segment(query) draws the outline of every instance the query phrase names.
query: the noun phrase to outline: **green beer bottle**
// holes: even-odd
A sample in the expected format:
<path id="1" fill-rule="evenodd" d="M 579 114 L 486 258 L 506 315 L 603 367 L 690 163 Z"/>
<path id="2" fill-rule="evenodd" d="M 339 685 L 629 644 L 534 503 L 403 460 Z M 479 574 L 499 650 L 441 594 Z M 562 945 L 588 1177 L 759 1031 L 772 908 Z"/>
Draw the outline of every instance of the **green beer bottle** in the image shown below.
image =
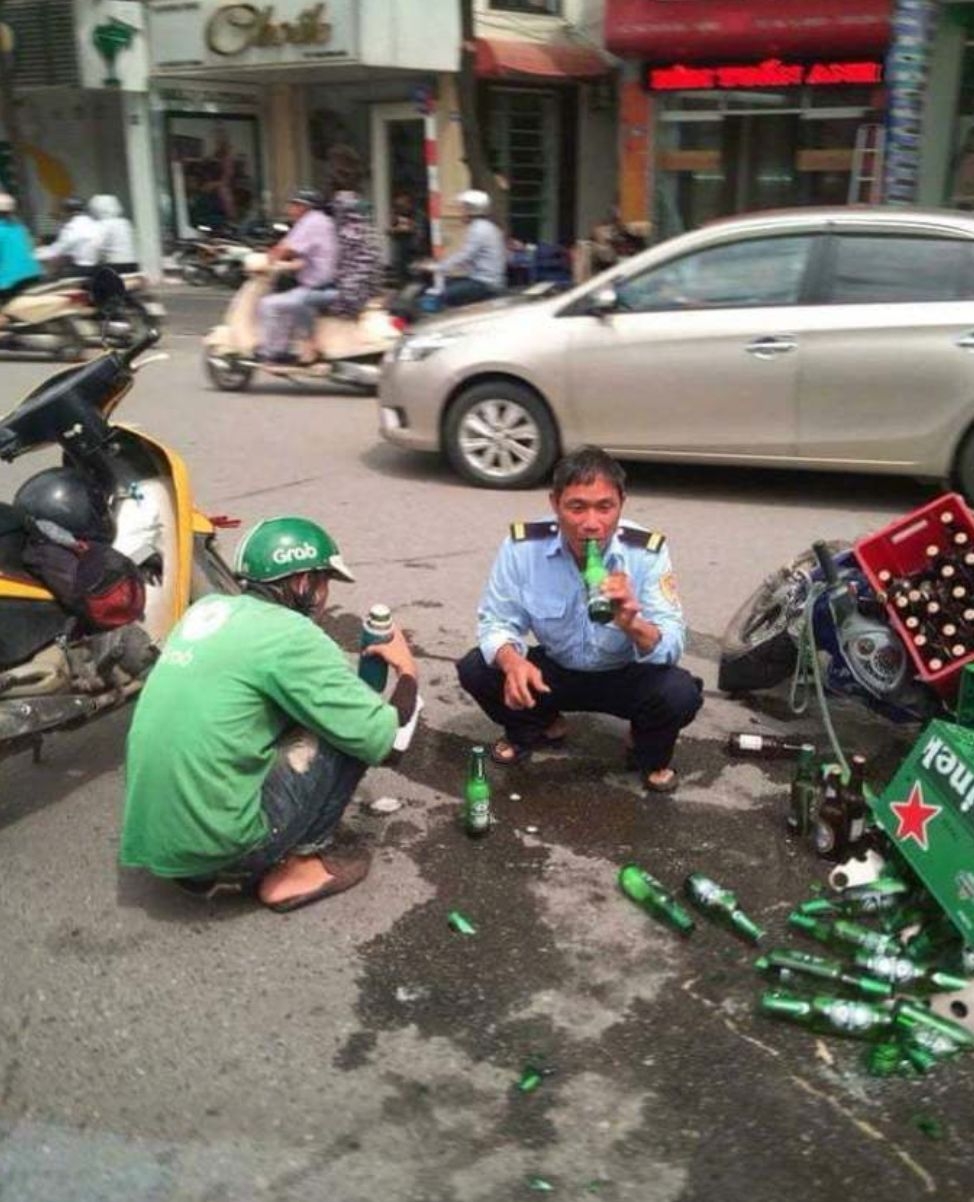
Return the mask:
<path id="1" fill-rule="evenodd" d="M 801 747 L 790 789 L 789 810 L 786 820 L 787 829 L 796 836 L 807 836 L 811 831 L 816 802 L 818 797 L 818 779 L 815 746 L 804 742 Z"/>
<path id="2" fill-rule="evenodd" d="M 953 991 L 965 988 L 968 983 L 967 979 L 945 971 L 928 968 L 905 956 L 861 950 L 855 953 L 854 960 L 857 966 L 864 968 L 875 977 L 887 981 L 899 987 L 921 985 L 929 988 Z"/>
<path id="3" fill-rule="evenodd" d="M 480 838 L 489 833 L 491 818 L 491 793 L 486 771 L 485 748 L 481 745 L 472 747 L 464 794 L 463 822 L 466 833 L 473 838 Z"/>
<path id="4" fill-rule="evenodd" d="M 916 1039 L 920 1030 L 931 1030 L 951 1040 L 960 1048 L 974 1048 L 974 1034 L 961 1025 L 928 1009 L 922 1004 L 905 999 L 895 1002 L 893 1013 L 895 1025 L 908 1034 L 910 1038 Z"/>
<path id="5" fill-rule="evenodd" d="M 601 592 L 601 585 L 608 573 L 605 567 L 601 551 L 597 540 L 589 539 L 585 545 L 585 562 L 582 573 L 587 595 L 587 611 L 591 622 L 601 625 L 611 623 L 613 616 L 613 607 L 611 601 Z"/>
<path id="6" fill-rule="evenodd" d="M 620 871 L 618 879 L 620 887 L 626 895 L 653 916 L 668 923 L 681 933 L 688 934 L 695 929 L 695 923 L 692 917 L 674 898 L 657 879 L 635 864 L 626 864 Z"/>
<path id="7" fill-rule="evenodd" d="M 888 1010 L 869 1002 L 825 995 L 806 998 L 780 991 L 769 991 L 762 995 L 759 1006 L 762 1012 L 812 1027 L 852 1036 L 870 1038 L 887 1029 L 893 1023 L 893 1016 Z"/>
<path id="8" fill-rule="evenodd" d="M 736 896 L 732 891 L 724 888 L 711 879 L 700 873 L 694 873 L 687 877 L 684 883 L 684 890 L 691 901 L 703 912 L 725 918 L 738 931 L 750 940 L 757 942 L 763 937 L 764 931 L 738 907 Z"/>
<path id="9" fill-rule="evenodd" d="M 766 954 L 767 967 L 779 974 L 805 975 L 828 980 L 847 986 L 868 997 L 889 997 L 892 993 L 892 987 L 888 982 L 865 975 L 848 972 L 844 964 L 840 961 L 793 949 L 773 949 Z"/>

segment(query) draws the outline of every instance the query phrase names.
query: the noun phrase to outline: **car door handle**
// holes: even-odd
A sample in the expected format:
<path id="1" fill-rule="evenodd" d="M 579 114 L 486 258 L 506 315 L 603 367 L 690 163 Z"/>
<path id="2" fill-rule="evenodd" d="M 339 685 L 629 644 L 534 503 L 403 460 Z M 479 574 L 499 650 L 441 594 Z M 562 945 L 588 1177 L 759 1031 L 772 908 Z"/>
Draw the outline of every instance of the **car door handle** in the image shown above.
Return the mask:
<path id="1" fill-rule="evenodd" d="M 770 336 L 756 339 L 749 343 L 745 348 L 746 352 L 759 358 L 769 359 L 781 354 L 787 353 L 797 349 L 797 341 L 789 336 Z"/>
<path id="2" fill-rule="evenodd" d="M 974 350 L 974 330 L 966 334 L 961 336 L 955 340 L 955 345 L 962 349 L 969 350 Z"/>

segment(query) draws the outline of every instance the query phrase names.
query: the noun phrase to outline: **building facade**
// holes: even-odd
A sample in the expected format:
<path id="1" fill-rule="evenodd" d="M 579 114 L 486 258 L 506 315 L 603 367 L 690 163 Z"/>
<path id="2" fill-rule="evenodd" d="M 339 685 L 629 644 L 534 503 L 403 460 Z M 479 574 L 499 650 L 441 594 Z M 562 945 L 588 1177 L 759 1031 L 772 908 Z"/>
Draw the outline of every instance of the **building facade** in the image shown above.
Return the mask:
<path id="1" fill-rule="evenodd" d="M 827 204 L 878 199 L 879 163 L 869 152 L 885 119 L 884 66 L 890 38 L 891 0 L 787 0 L 751 0 L 746 6 L 730 0 L 606 0 L 606 47 L 626 60 L 621 93 L 621 154 L 619 190 L 626 220 L 651 220 L 655 237 L 666 237 L 726 214 L 800 204 Z"/>

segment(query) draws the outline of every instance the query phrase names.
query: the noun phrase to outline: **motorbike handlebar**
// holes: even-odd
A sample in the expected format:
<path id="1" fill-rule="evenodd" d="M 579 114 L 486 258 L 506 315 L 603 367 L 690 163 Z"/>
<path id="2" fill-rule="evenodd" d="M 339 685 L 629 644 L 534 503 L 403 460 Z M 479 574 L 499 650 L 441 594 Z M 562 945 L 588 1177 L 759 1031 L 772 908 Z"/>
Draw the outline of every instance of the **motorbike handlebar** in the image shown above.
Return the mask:
<path id="1" fill-rule="evenodd" d="M 127 367 L 131 367 L 132 363 L 139 355 L 160 340 L 160 331 L 154 327 L 149 327 L 143 337 L 139 339 L 129 348 L 116 352 L 119 360 Z"/>
<path id="2" fill-rule="evenodd" d="M 839 583 L 839 576 L 833 556 L 826 542 L 821 539 L 813 543 L 812 548 L 826 581 L 827 585 L 831 588 Z"/>

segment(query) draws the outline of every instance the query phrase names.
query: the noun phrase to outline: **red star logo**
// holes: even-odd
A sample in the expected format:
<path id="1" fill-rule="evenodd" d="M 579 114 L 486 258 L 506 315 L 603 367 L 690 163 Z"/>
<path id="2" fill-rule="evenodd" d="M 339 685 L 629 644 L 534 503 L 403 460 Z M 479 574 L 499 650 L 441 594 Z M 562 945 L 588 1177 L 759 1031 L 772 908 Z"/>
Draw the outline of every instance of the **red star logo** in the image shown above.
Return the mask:
<path id="1" fill-rule="evenodd" d="M 899 824 L 895 837 L 903 841 L 912 837 L 923 850 L 929 850 L 927 834 L 927 824 L 942 811 L 942 807 L 924 803 L 921 782 L 916 780 L 906 801 L 890 803 L 890 809 L 896 814 Z"/>

